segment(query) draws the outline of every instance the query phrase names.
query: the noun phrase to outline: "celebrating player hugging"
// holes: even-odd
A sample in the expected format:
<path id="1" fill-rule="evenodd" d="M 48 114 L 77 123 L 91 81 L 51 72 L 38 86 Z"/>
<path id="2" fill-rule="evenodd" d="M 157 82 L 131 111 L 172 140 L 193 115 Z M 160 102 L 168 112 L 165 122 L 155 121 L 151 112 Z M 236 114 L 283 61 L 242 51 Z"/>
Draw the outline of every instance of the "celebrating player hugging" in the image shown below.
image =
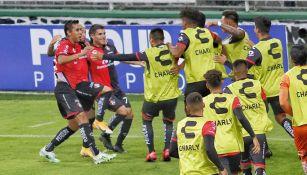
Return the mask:
<path id="1" fill-rule="evenodd" d="M 164 145 L 161 158 L 164 161 L 170 161 L 172 157 L 179 158 L 180 175 L 190 175 L 199 174 L 206 175 L 227 174 L 266 175 L 266 158 L 272 157 L 272 151 L 268 148 L 267 133 L 273 129 L 273 124 L 268 115 L 270 105 L 276 120 L 294 140 L 305 174 L 307 174 L 307 108 L 307 48 L 303 45 L 293 45 L 291 52 L 291 57 L 294 67 L 284 74 L 283 49 L 281 40 L 270 36 L 271 21 L 267 17 L 259 16 L 254 19 L 254 31 L 260 42 L 254 44 L 249 38 L 249 34 L 239 27 L 239 14 L 235 11 L 229 10 L 223 11 L 221 21 L 210 21 L 206 23 L 206 17 L 204 13 L 192 8 L 185 8 L 180 13 L 182 27 L 176 45 L 164 42 L 165 37 L 163 29 L 154 26 L 150 31 L 149 40 L 151 47 L 139 52 L 127 54 L 120 54 L 113 43 L 107 41 L 106 31 L 103 25 L 95 24 L 89 28 L 89 43 L 85 37 L 85 28 L 76 21 L 69 21 L 64 25 L 65 37 L 56 36 L 51 42 L 48 49 L 48 56 L 54 56 L 55 72 L 57 83 L 54 91 L 59 110 L 68 123 L 65 127 L 61 129 L 51 141 L 40 150 L 39 154 L 51 162 L 57 163 L 61 161 L 55 156 L 54 149 L 66 140 L 79 129 L 82 137 L 83 144 L 80 154 L 92 158 L 95 164 L 112 160 L 117 154 L 108 154 L 98 150 L 93 133 L 93 127 L 101 130 L 100 140 L 106 148 L 118 153 L 129 153 L 129 148 L 123 148 L 123 143 L 130 130 L 134 116 L 130 102 L 119 86 L 118 74 L 113 61 L 118 61 L 142 66 L 144 70 L 144 100 L 141 113 L 135 116 L 142 119 L 142 127 L 147 151 L 145 162 L 156 162 L 157 156 L 154 140 L 153 120 L 162 110 L 164 131 Z M 184 94 L 184 100 L 180 101 L 179 72 L 183 68 L 186 81 L 186 86 Z M 119 132 L 115 145 L 111 141 L 111 135 L 116 126 L 120 126 Z M 108 123 L 104 122 L 104 116 L 106 108 L 115 113 Z M 210 31 L 211 26 L 216 26 L 222 29 L 220 36 L 227 35 L 223 42 L 217 33 Z M 177 103 L 184 103 L 184 110 L 176 112 Z M 177 129 L 172 128 L 176 117 L 185 117 L 177 123 Z M 224 85 L 224 80 L 231 78 L 232 83 Z M 98 110 L 95 118 L 95 101 L 97 102 Z M 292 121 L 286 117 L 286 113 L 293 117 Z M 179 58 L 183 58 L 184 62 L 178 63 Z"/>

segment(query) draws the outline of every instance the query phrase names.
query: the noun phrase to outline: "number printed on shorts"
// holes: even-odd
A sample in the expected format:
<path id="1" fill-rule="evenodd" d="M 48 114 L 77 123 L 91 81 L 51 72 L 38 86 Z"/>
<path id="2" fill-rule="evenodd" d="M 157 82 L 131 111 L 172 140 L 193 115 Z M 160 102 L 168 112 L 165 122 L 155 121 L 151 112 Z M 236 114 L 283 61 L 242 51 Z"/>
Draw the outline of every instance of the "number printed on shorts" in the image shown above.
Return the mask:
<path id="1" fill-rule="evenodd" d="M 162 50 L 156 58 L 155 56 L 155 61 L 160 62 L 161 65 L 163 66 L 167 66 L 172 64 L 172 60 L 170 58 L 170 51 L 168 50 L 163 50 L 163 52 Z"/>
<path id="2" fill-rule="evenodd" d="M 253 82 L 246 82 L 242 84 L 242 88 L 240 90 L 239 88 L 239 93 L 242 94 L 243 94 L 248 98 L 256 98 L 256 93 L 246 93 L 245 90 L 246 88 L 253 87 L 254 86 Z"/>
<path id="3" fill-rule="evenodd" d="M 202 37 L 202 35 L 206 33 L 204 32 L 206 31 L 199 29 L 198 28 L 197 33 L 195 36 L 196 39 L 200 40 L 201 43 L 208 43 L 209 41 L 209 39 L 205 37 Z"/>
<path id="4" fill-rule="evenodd" d="M 273 53 L 273 49 L 278 47 L 279 46 L 278 43 L 271 43 L 270 45 L 270 49 L 268 50 L 268 54 L 272 56 L 274 60 L 275 59 L 281 58 L 281 53 Z"/>
<path id="5" fill-rule="evenodd" d="M 182 132 L 185 136 L 185 138 L 190 139 L 195 138 L 195 133 L 191 132 L 186 132 L 186 128 L 189 127 L 193 127 L 197 125 L 197 122 L 195 121 L 187 121 L 185 124 L 185 126 L 181 128 L 181 134 Z"/>
<path id="6" fill-rule="evenodd" d="M 209 104 L 210 108 L 215 110 L 216 114 L 223 114 L 228 113 L 228 109 L 226 108 L 218 108 L 216 107 L 216 103 L 226 102 L 227 98 L 226 100 L 226 97 L 215 97 L 213 102 L 211 104 L 210 102 L 210 106 Z"/>

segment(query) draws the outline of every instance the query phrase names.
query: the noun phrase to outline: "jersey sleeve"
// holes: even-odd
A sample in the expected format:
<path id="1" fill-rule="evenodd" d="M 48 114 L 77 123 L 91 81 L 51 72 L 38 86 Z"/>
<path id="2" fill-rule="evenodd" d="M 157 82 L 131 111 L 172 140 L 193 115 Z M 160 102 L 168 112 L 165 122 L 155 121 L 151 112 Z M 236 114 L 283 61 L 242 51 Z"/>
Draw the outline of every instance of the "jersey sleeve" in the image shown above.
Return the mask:
<path id="1" fill-rule="evenodd" d="M 290 80 L 288 75 L 284 74 L 281 79 L 280 84 L 280 89 L 289 89 L 290 84 Z"/>
<path id="2" fill-rule="evenodd" d="M 189 42 L 190 42 L 188 37 L 185 33 L 181 32 L 179 35 L 178 40 L 176 45 L 180 47 L 184 47 L 188 48 Z"/>
<path id="3" fill-rule="evenodd" d="M 232 104 L 232 109 L 235 109 L 241 107 L 240 101 L 238 97 L 235 97 Z"/>
<path id="4" fill-rule="evenodd" d="M 217 37 L 219 36 L 214 32 L 211 32 L 210 30 L 211 35 L 214 41 Z"/>
<path id="5" fill-rule="evenodd" d="M 214 122 L 212 121 L 207 121 L 202 128 L 202 135 L 204 136 L 209 135 L 214 137 L 216 133 L 216 126 Z"/>
<path id="6" fill-rule="evenodd" d="M 250 68 L 252 65 L 256 65 L 259 66 L 261 64 L 262 56 L 260 52 L 257 48 L 253 47 L 249 50 L 248 56 L 246 60 L 248 63 Z"/>
<path id="7" fill-rule="evenodd" d="M 138 60 L 139 61 L 148 61 L 148 57 L 145 52 L 146 51 L 142 51 L 140 52 L 136 52 L 136 57 Z"/>

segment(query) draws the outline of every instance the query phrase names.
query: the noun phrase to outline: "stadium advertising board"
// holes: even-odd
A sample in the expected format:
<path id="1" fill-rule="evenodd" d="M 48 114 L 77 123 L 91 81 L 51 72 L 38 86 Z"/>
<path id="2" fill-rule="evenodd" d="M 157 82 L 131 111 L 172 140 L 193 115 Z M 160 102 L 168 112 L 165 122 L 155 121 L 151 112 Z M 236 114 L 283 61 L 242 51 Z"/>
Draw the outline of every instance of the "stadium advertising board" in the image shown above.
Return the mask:
<path id="1" fill-rule="evenodd" d="M 0 90 L 15 90 L 38 91 L 53 91 L 55 84 L 55 78 L 53 72 L 53 65 L 52 58 L 47 56 L 47 52 L 48 46 L 53 36 L 59 34 L 64 36 L 63 25 L 1 25 L 0 28 L 0 33 L 2 41 L 0 48 L 0 72 L 2 79 L 0 86 Z M 127 25 L 121 26 L 106 26 L 107 30 L 107 37 L 116 47 L 120 53 L 130 53 L 143 50 L 149 46 L 149 42 L 148 37 L 150 29 L 157 27 L 164 28 L 166 41 L 175 44 L 179 34 L 181 27 L 177 25 L 153 25 L 149 26 L 139 25 L 135 26 Z M 116 63 L 120 85 L 125 92 L 134 93 L 143 93 L 143 68 L 137 66 L 120 63 Z M 284 50 L 284 69 L 288 70 L 286 26 L 281 25 L 272 26 L 270 34 L 274 37 L 278 38 L 282 41 Z M 253 30 L 253 25 L 244 25 L 240 26 L 247 31 L 251 39 L 255 44 L 258 41 Z M 222 38 L 226 36 L 220 29 L 215 27 L 211 29 L 218 33 Z M 184 88 L 185 80 L 181 72 L 180 85 L 180 89 Z"/>

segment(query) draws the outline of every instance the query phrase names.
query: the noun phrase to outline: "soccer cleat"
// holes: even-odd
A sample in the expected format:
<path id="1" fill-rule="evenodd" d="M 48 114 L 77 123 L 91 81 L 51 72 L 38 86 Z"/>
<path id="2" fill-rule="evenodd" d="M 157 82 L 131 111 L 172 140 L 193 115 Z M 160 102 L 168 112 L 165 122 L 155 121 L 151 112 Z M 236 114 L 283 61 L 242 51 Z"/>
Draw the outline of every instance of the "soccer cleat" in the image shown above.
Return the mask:
<path id="1" fill-rule="evenodd" d="M 146 161 L 148 162 L 152 162 L 156 160 L 157 158 L 156 153 L 157 152 L 153 151 L 149 153 L 148 153 L 146 157 Z"/>
<path id="2" fill-rule="evenodd" d="M 163 151 L 162 158 L 163 156 L 163 161 L 170 161 L 171 159 L 170 155 L 170 151 L 167 147 L 167 149 L 164 149 Z"/>
<path id="3" fill-rule="evenodd" d="M 111 160 L 116 157 L 116 154 L 109 154 L 101 152 L 99 152 L 99 154 L 95 156 L 93 156 L 93 159 L 95 164 L 99 164 L 105 162 L 107 162 Z"/>
<path id="4" fill-rule="evenodd" d="M 52 152 L 49 152 L 45 150 L 45 147 L 44 147 L 40 150 L 39 154 L 41 157 L 45 157 L 49 162 L 55 163 L 59 163 L 61 161 L 55 157 L 57 156 Z"/>
<path id="5" fill-rule="evenodd" d="M 115 145 L 114 147 L 114 151 L 120 153 L 125 153 L 128 151 L 124 150 L 125 149 L 121 146 L 123 145 Z"/>
<path id="6" fill-rule="evenodd" d="M 102 134 L 99 138 L 99 139 L 103 144 L 105 148 L 110 150 L 114 150 L 113 146 L 111 142 L 111 138 L 109 134 Z"/>
<path id="7" fill-rule="evenodd" d="M 108 126 L 106 122 L 102 121 L 95 120 L 92 126 L 94 126 L 92 127 L 100 130 L 103 131 L 103 132 L 108 134 L 112 134 L 113 132 Z"/>
<path id="8" fill-rule="evenodd" d="M 89 149 L 91 148 L 88 148 L 82 147 L 80 153 L 81 156 L 86 157 L 92 157 L 93 159 L 93 154 L 91 150 Z"/>

